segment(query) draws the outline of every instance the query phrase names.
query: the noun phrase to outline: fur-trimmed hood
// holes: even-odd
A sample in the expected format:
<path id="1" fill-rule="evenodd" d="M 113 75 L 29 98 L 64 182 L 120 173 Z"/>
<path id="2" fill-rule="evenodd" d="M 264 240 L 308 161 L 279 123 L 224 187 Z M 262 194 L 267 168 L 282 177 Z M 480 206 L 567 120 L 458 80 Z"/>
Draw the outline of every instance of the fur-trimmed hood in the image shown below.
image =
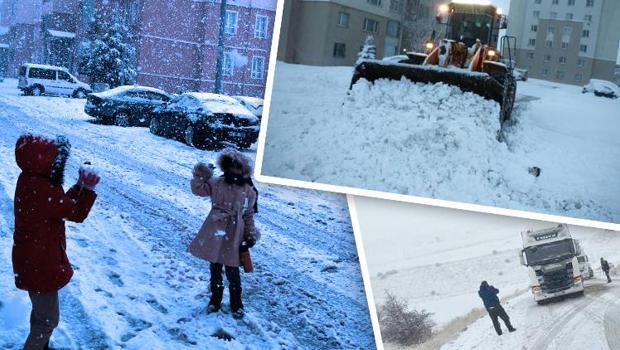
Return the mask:
<path id="1" fill-rule="evenodd" d="M 24 173 L 36 176 L 47 177 L 52 184 L 62 185 L 64 178 L 64 171 L 67 160 L 70 154 L 71 146 L 67 138 L 63 136 L 59 136 L 55 139 L 51 139 L 40 135 L 26 134 L 17 139 L 15 150 L 16 163 Z"/>
<path id="2" fill-rule="evenodd" d="M 249 177 L 252 172 L 252 167 L 250 158 L 249 158 L 240 152 L 236 150 L 228 148 L 223 150 L 220 154 L 217 161 L 218 166 L 222 172 L 226 173 L 228 169 L 233 168 L 241 168 L 243 177 Z"/>

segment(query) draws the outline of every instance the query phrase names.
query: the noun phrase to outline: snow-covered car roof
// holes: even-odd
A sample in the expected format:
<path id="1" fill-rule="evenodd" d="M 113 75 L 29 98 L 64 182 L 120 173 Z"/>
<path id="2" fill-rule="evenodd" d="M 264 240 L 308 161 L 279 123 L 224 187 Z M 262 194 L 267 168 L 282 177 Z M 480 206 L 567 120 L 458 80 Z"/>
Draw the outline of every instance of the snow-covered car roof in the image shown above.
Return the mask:
<path id="1" fill-rule="evenodd" d="M 200 102 L 205 112 L 216 113 L 227 113 L 248 119 L 252 119 L 257 118 L 248 109 L 241 105 L 238 101 L 231 97 L 223 95 L 203 92 L 190 92 L 182 95 L 193 97 Z"/>
<path id="2" fill-rule="evenodd" d="M 24 66 L 26 66 L 32 68 L 48 69 L 53 70 L 59 70 L 63 71 L 68 72 L 68 69 L 64 67 L 50 65 L 40 64 L 29 63 L 25 63 L 21 65 Z"/>
<path id="3" fill-rule="evenodd" d="M 403 60 L 407 60 L 410 58 L 406 55 L 396 55 L 394 56 L 388 56 L 383 58 L 382 61 L 391 62 L 395 62 L 397 63 Z"/>
<path id="4" fill-rule="evenodd" d="M 261 98 L 246 96 L 234 96 L 232 97 L 240 101 L 244 101 L 244 102 L 256 107 L 258 107 L 263 106 L 264 102 L 265 101 Z"/>
<path id="5" fill-rule="evenodd" d="M 123 85 L 125 86 L 120 86 L 112 89 L 97 93 L 91 94 L 98 97 L 111 97 L 124 92 L 131 91 L 147 91 L 161 94 L 169 96 L 169 94 L 162 90 L 155 88 L 146 86 L 136 85 Z"/>

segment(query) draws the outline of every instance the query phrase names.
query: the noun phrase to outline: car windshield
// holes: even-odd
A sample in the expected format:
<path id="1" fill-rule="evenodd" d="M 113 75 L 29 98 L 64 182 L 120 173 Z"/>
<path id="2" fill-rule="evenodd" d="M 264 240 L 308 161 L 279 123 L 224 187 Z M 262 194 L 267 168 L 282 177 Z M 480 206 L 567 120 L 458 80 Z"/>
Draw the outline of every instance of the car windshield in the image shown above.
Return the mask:
<path id="1" fill-rule="evenodd" d="M 455 13 L 452 18 L 452 39 L 462 41 L 469 45 L 470 42 L 475 42 L 476 39 L 480 39 L 483 43 L 487 43 L 489 39 L 489 35 L 493 19 L 492 17 L 486 14 L 480 14 L 472 15 L 474 14 Z"/>
<path id="2" fill-rule="evenodd" d="M 574 246 L 571 239 L 565 239 L 567 240 L 558 241 L 536 246 L 529 247 L 525 249 L 525 253 L 528 265 L 539 265 L 545 263 L 563 259 L 575 255 Z"/>

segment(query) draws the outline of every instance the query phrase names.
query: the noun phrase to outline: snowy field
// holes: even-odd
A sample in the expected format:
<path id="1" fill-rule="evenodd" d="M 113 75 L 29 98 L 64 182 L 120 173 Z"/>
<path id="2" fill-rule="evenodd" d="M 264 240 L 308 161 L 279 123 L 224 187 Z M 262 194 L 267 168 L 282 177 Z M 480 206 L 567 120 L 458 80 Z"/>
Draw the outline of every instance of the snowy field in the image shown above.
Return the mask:
<path id="1" fill-rule="evenodd" d="M 542 306 L 537 305 L 529 290 L 528 270 L 520 265 L 521 231 L 549 227 L 555 224 L 529 220 L 395 202 L 386 205 L 384 200 L 356 197 L 355 201 L 376 304 L 382 304 L 387 290 L 406 300 L 411 308 L 425 309 L 433 314 L 433 320 L 437 323 L 436 330 L 440 331 L 456 318 L 463 317 L 477 308 L 483 308 L 477 293 L 481 281 L 486 280 L 501 290 L 499 297 L 508 299 L 504 304 L 513 324 L 519 331 L 498 337 L 493 329 L 491 321 L 484 312 L 470 324 L 457 324 L 463 332 L 443 336 L 451 341 L 441 349 L 448 350 L 493 349 L 618 349 L 611 344 L 619 345 L 618 322 L 620 315 L 620 280 L 607 285 L 598 261 L 602 255 L 616 266 L 620 266 L 620 232 L 570 226 L 572 236 L 580 240 L 595 272 L 595 278 L 586 282 L 585 297 L 567 299 Z"/>
<path id="2" fill-rule="evenodd" d="M 413 84 L 408 81 L 377 81 L 373 88 L 365 81 L 360 81 L 347 96 L 353 68 L 349 67 L 314 67 L 277 62 L 261 175 L 441 199 L 609 222 L 620 223 L 620 136 L 620 100 L 612 100 L 581 93 L 580 87 L 553 83 L 532 79 L 527 82 L 519 82 L 514 117 L 517 123 L 508 130 L 506 143 L 496 142 L 496 133 L 499 128 L 497 104 L 450 86 Z M 528 173 L 528 167 L 542 168 L 541 176 L 537 178 Z"/>
<path id="3" fill-rule="evenodd" d="M 61 292 L 61 324 L 52 338 L 52 346 L 66 349 L 371 349 L 375 347 L 345 196 L 260 184 L 259 214 L 255 217 L 264 237 L 251 252 L 256 273 L 242 275 L 246 316 L 241 322 L 231 319 L 225 292 L 224 313 L 207 315 L 205 309 L 208 302 L 208 263 L 192 256 L 185 250 L 211 208 L 209 201 L 192 195 L 188 186 L 192 167 L 198 161 L 214 162 L 216 154 L 197 150 L 177 142 L 154 136 L 145 128 L 123 128 L 95 124 L 82 112 L 85 101 L 55 97 L 19 97 L 15 79 L 6 79 L 0 86 L 0 161 L 3 165 L 0 179 L 0 280 L 0 349 L 20 349 L 27 334 L 30 305 L 26 292 L 15 289 L 11 263 L 14 189 L 19 170 L 14 161 L 14 145 L 19 135 L 25 132 L 67 135 L 74 147 L 67 166 L 65 187 L 74 184 L 81 161 L 89 160 L 100 169 L 102 179 L 97 189 L 99 197 L 85 224 L 67 224 L 68 254 L 75 267 L 74 279 Z M 233 338 L 229 341 L 221 339 L 224 334 Z M 254 158 L 254 150 L 247 153 Z"/>

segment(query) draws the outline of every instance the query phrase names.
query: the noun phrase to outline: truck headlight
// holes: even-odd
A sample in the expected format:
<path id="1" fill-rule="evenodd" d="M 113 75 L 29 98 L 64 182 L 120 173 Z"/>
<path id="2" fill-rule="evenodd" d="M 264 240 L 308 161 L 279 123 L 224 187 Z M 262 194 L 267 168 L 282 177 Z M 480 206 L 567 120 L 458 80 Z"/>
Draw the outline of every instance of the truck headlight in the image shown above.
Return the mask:
<path id="1" fill-rule="evenodd" d="M 540 294 L 542 292 L 542 288 L 539 286 L 532 286 L 532 293 L 535 294 Z"/>
<path id="2" fill-rule="evenodd" d="M 574 278 L 574 285 L 578 285 L 582 283 L 582 278 L 581 276 L 577 276 L 575 277 Z"/>

